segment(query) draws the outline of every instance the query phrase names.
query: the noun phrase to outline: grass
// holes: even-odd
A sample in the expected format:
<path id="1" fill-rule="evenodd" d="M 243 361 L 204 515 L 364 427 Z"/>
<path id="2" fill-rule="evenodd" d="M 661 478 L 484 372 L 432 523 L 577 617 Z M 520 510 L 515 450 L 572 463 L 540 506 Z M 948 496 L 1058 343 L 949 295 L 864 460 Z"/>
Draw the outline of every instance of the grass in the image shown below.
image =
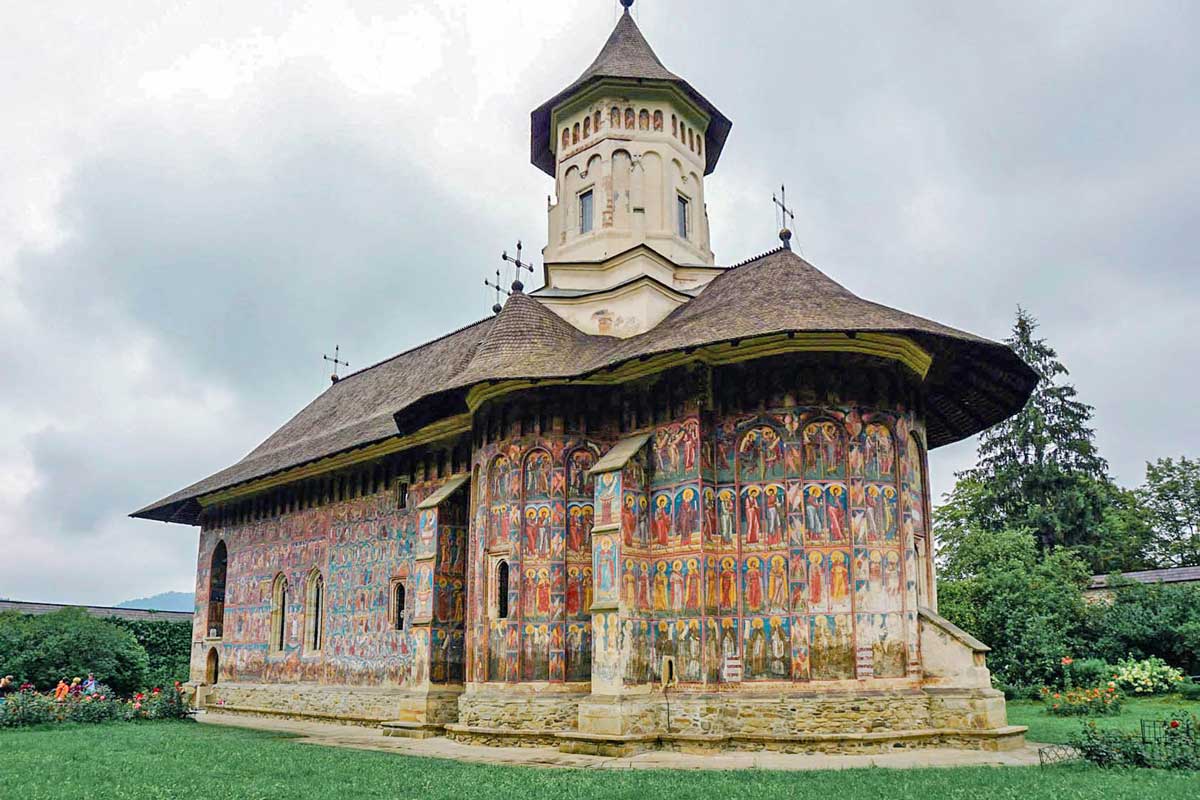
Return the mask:
<path id="1" fill-rule="evenodd" d="M 1185 701 L 1176 696 L 1127 699 L 1119 715 L 1111 717 L 1057 717 L 1046 714 L 1042 703 L 1035 701 L 1009 701 L 1007 707 L 1009 724 L 1028 726 L 1027 739 L 1032 742 L 1047 743 L 1066 743 L 1071 736 L 1079 731 L 1083 721 L 1095 721 L 1098 727 L 1138 733 L 1142 718 L 1164 718 L 1181 709 L 1200 716 L 1200 701 Z"/>
<path id="2" fill-rule="evenodd" d="M 1195 798 L 1200 792 L 1200 774 L 1150 771 L 1109 771 L 1080 766 L 893 770 L 871 769 L 793 773 L 759 771 L 719 772 L 625 771 L 496 767 L 302 744 L 278 734 L 184 722 L 65 726 L 0 733 L 0 796 L 30 800 L 125 800 L 209 800 L 220 797 L 241 800 L 293 800 L 398 798 L 513 799 L 530 797 L 571 798 L 701 799 L 784 798 L 885 797 L 889 800 L 980 800 L 1046 800 Z"/>

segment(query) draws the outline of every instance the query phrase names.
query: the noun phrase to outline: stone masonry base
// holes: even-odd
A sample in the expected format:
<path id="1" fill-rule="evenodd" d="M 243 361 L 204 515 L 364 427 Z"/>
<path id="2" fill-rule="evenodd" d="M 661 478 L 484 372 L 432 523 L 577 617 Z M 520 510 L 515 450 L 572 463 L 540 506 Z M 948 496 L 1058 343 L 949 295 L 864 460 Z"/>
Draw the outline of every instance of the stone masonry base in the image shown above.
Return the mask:
<path id="1" fill-rule="evenodd" d="M 220 683 L 196 687 L 196 704 L 219 712 L 294 719 L 311 719 L 350 724 L 375 726 L 385 722 L 394 722 L 397 729 L 431 730 L 440 733 L 444 724 L 457 718 L 460 687 L 432 687 L 414 690 L 384 687 L 366 687 L 338 685 Z"/>

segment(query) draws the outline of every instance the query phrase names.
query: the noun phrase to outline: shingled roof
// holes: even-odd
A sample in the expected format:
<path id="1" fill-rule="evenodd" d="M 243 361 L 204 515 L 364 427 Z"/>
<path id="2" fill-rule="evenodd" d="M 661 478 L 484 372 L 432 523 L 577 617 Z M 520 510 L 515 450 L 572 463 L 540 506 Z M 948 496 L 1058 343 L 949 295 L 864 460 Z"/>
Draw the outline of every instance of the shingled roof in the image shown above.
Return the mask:
<path id="1" fill-rule="evenodd" d="M 898 334 L 910 337 L 934 356 L 925 384 L 927 442 L 931 448 L 960 440 L 1001 421 L 1022 408 L 1037 381 L 1037 375 L 1005 345 L 860 298 L 789 250 L 780 248 L 723 271 L 693 299 L 677 308 L 655 328 L 628 339 L 583 334 L 527 294 L 512 294 L 499 314 L 349 376 L 334 384 L 240 462 L 136 512 L 132 516 L 169 521 L 194 521 L 197 497 L 397 435 L 395 415 L 424 401 L 449 398 L 465 411 L 465 392 L 483 382 L 528 378 L 578 378 L 637 359 L 717 343 L 785 333 L 821 332 Z"/>
<path id="2" fill-rule="evenodd" d="M 626 8 L 605 44 L 593 62 L 573 83 L 537 108 L 531 113 L 531 162 L 552 177 L 555 173 L 555 155 L 552 149 L 554 143 L 551 119 L 553 109 L 592 83 L 606 78 L 630 80 L 651 84 L 657 83 L 675 85 L 711 118 L 705 137 L 705 174 L 711 173 L 716 165 L 732 125 L 729 119 L 686 81 L 668 70 L 657 57 Z"/>

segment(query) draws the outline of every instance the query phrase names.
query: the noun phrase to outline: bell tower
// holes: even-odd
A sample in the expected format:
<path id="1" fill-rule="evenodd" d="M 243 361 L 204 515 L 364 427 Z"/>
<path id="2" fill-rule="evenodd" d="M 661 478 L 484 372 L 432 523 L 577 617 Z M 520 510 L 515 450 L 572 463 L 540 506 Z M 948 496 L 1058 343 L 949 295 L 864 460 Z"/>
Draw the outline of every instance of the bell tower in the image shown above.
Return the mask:
<path id="1" fill-rule="evenodd" d="M 634 0 L 621 0 L 625 10 L 597 57 L 576 81 L 532 113 L 532 163 L 555 178 L 555 196 L 548 205 L 548 243 L 543 252 L 546 285 L 533 295 L 580 330 L 592 334 L 630 336 L 652 328 L 677 306 L 687 301 L 716 275 L 705 202 L 704 177 L 714 169 L 732 123 L 688 83 L 666 69 L 650 47 L 628 11 Z"/>

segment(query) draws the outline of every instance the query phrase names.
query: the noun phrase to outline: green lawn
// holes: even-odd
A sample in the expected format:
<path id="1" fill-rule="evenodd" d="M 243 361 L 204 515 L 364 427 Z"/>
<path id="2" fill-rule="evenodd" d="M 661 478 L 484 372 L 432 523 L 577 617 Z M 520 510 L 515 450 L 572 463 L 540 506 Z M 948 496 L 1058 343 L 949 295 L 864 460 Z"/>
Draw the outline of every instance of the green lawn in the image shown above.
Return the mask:
<path id="1" fill-rule="evenodd" d="M 927 800 L 947 798 L 1002 800 L 1056 800 L 1196 798 L 1200 793 L 1200 775 L 1146 771 L 1117 772 L 1077 766 L 1048 768 L 874 769 L 795 773 L 755 771 L 723 772 L 616 771 L 493 767 L 302 744 L 276 734 L 185 722 L 97 725 L 0 732 L 0 797 L 27 800 L 112 800 L 119 797 L 141 800 L 259 800 L 437 798 L 507 800 L 531 797 L 566 798 L 634 798 L 638 800 L 723 798 L 820 798 L 850 797 Z"/>
<path id="2" fill-rule="evenodd" d="M 1078 732 L 1085 718 L 1077 717 L 1057 717 L 1046 714 L 1042 703 L 1033 701 L 1009 701 L 1007 707 L 1009 724 L 1029 726 L 1027 737 L 1030 742 L 1053 743 L 1064 743 L 1074 734 Z M 1099 727 L 1125 730 L 1135 733 L 1139 731 L 1141 718 L 1162 719 L 1181 709 L 1200 716 L 1200 702 L 1182 700 L 1177 697 L 1159 698 L 1134 698 L 1127 700 L 1119 716 L 1092 718 Z"/>

